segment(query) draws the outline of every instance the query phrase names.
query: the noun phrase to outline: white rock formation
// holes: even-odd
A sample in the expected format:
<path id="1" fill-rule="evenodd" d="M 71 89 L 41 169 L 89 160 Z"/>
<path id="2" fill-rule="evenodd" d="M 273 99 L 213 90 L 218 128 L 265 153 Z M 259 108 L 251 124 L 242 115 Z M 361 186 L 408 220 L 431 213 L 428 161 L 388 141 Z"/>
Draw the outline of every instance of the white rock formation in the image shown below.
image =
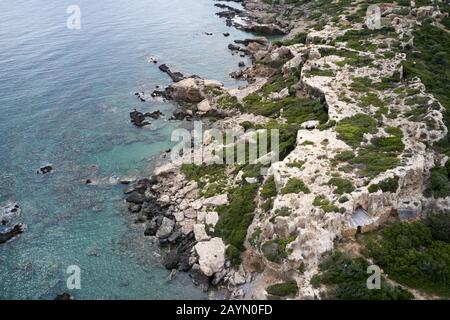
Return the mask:
<path id="1" fill-rule="evenodd" d="M 195 245 L 195 250 L 199 257 L 199 261 L 200 269 L 205 275 L 209 277 L 223 269 L 225 261 L 225 246 L 221 238 L 213 238 L 212 240 L 200 242 Z"/>

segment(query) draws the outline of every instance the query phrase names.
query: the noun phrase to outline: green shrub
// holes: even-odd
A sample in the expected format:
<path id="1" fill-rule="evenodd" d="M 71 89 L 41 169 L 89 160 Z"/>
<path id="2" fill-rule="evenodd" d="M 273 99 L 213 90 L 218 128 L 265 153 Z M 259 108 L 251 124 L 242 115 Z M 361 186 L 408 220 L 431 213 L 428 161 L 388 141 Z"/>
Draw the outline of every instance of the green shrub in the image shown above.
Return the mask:
<path id="1" fill-rule="evenodd" d="M 396 175 L 395 177 L 386 179 L 377 184 L 370 185 L 368 189 L 370 193 L 375 193 L 379 191 L 380 190 L 384 192 L 387 192 L 396 193 L 398 189 L 399 185 L 399 179 Z"/>
<path id="2" fill-rule="evenodd" d="M 260 242 L 260 238 L 262 233 L 262 231 L 260 227 L 257 227 L 254 231 L 251 237 L 250 242 L 254 247 L 256 247 L 258 246 Z"/>
<path id="3" fill-rule="evenodd" d="M 370 257 L 394 280 L 401 284 L 427 292 L 447 297 L 450 297 L 450 243 L 441 241 L 433 237 L 432 231 L 430 227 L 421 222 L 405 223 L 398 222 L 382 230 L 379 234 L 368 238 L 367 243 L 367 251 Z"/>
<path id="4" fill-rule="evenodd" d="M 277 195 L 277 191 L 275 183 L 274 176 L 270 176 L 263 185 L 262 189 L 260 193 L 260 194 L 263 198 L 268 199 L 276 196 Z"/>
<path id="5" fill-rule="evenodd" d="M 241 252 L 245 250 L 244 244 L 247 234 L 247 230 L 251 223 L 252 223 L 256 206 L 255 196 L 259 187 L 258 184 L 250 184 L 244 183 L 229 192 L 230 204 L 218 208 L 219 220 L 216 226 L 215 231 L 216 235 L 221 237 L 226 243 L 232 245 L 235 249 L 231 249 L 234 257 L 236 256 L 235 252 L 237 251 Z M 233 261 L 236 262 L 237 258 Z"/>
<path id="6" fill-rule="evenodd" d="M 269 286 L 266 290 L 268 294 L 275 296 L 282 297 L 290 296 L 294 296 L 296 295 L 298 291 L 298 287 L 295 281 L 289 281 L 291 282 L 280 283 L 273 285 Z"/>
<path id="7" fill-rule="evenodd" d="M 429 183 L 427 188 L 423 194 L 427 197 L 440 198 L 444 198 L 450 195 L 450 182 L 448 177 L 448 173 L 446 167 L 436 167 L 431 169 L 431 173 Z"/>
<path id="8" fill-rule="evenodd" d="M 341 195 L 346 193 L 350 193 L 354 191 L 355 189 L 351 181 L 342 178 L 336 177 L 334 177 L 329 180 L 328 184 L 336 187 L 335 192 L 336 193 Z"/>
<path id="9" fill-rule="evenodd" d="M 450 244 L 450 215 L 447 211 L 443 213 L 435 213 L 428 216 L 426 222 L 431 231 L 433 238 L 437 240 L 446 242 Z"/>
<path id="10" fill-rule="evenodd" d="M 368 264 L 363 258 L 353 258 L 339 251 L 338 250 L 322 262 L 319 267 L 320 272 L 312 278 L 311 283 L 315 288 L 322 284 L 331 286 L 331 291 L 329 291 L 329 298 L 347 300 L 408 300 L 414 298 L 410 293 L 398 287 L 392 287 L 385 281 L 380 282 L 382 285 L 380 290 L 369 290 L 366 283 L 368 275 L 367 272 Z"/>
<path id="11" fill-rule="evenodd" d="M 229 245 L 226 251 L 226 255 L 228 259 L 233 266 L 239 266 L 241 262 L 241 258 L 240 256 L 241 252 L 234 246 L 233 245 Z"/>
<path id="12" fill-rule="evenodd" d="M 400 164 L 397 154 L 389 153 L 385 153 L 379 152 L 375 149 L 371 148 L 367 148 L 360 150 L 358 154 L 354 159 L 350 160 L 350 164 L 356 165 L 360 167 L 363 174 L 368 177 L 375 177 L 379 174 L 388 170 L 392 169 L 396 167 Z"/>
<path id="13" fill-rule="evenodd" d="M 309 188 L 305 185 L 303 181 L 297 178 L 291 178 L 287 183 L 281 190 L 281 194 L 299 193 L 302 192 L 306 194 L 309 194 L 310 192 Z"/>
<path id="14" fill-rule="evenodd" d="M 377 124 L 375 120 L 371 117 L 367 115 L 363 114 L 358 114 L 350 118 L 346 118 L 339 122 L 336 128 L 336 130 L 340 138 L 348 144 L 352 146 L 358 146 L 362 141 L 365 133 L 375 133 Z"/>
<path id="15" fill-rule="evenodd" d="M 313 205 L 322 208 L 326 213 L 335 212 L 339 212 L 339 207 L 335 206 L 336 205 L 331 204 L 329 200 L 323 196 L 318 196 L 314 199 L 313 204 Z"/>

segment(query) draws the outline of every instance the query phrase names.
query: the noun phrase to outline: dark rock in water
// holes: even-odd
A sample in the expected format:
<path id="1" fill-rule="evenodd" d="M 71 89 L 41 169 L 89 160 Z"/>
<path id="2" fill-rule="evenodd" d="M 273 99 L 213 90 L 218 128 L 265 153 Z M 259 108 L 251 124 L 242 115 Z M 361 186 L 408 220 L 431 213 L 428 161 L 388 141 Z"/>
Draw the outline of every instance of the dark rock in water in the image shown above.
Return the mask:
<path id="1" fill-rule="evenodd" d="M 56 300 L 61 300 L 66 301 L 71 300 L 74 298 L 68 293 L 63 293 L 58 295 L 53 299 Z"/>
<path id="2" fill-rule="evenodd" d="M 176 250 L 170 250 L 163 258 L 162 263 L 165 268 L 169 270 L 176 269 L 178 268 L 179 262 L 178 251 Z"/>
<path id="3" fill-rule="evenodd" d="M 189 262 L 192 249 L 196 242 L 193 232 L 192 232 L 184 236 L 180 231 L 180 234 L 175 236 L 177 238 L 176 242 L 171 244 L 176 244 L 176 248 L 171 249 L 168 253 L 163 259 L 164 266 L 168 269 L 177 269 L 181 271 L 187 271 L 191 269 Z M 166 241 L 165 243 L 170 242 L 170 238 Z M 179 231 L 177 229 L 173 235 Z"/>
<path id="4" fill-rule="evenodd" d="M 140 128 L 150 124 L 147 120 L 146 122 L 145 115 L 141 112 L 140 112 L 135 109 L 132 113 L 131 111 L 130 114 L 131 121 L 135 126 Z"/>
<path id="5" fill-rule="evenodd" d="M 125 194 L 129 194 L 135 191 L 136 191 L 134 187 L 133 186 L 128 188 L 124 191 Z"/>
<path id="6" fill-rule="evenodd" d="M 212 36 L 214 34 L 210 32 L 205 32 L 205 35 L 210 36 Z"/>
<path id="7" fill-rule="evenodd" d="M 231 43 L 228 45 L 228 49 L 232 51 L 240 51 L 242 48 L 239 46 Z"/>
<path id="8" fill-rule="evenodd" d="M 0 233 L 0 244 L 4 243 L 20 234 L 24 232 L 25 228 L 26 227 L 22 224 L 17 224 L 10 230 L 3 233 Z"/>
<path id="9" fill-rule="evenodd" d="M 192 117 L 185 111 L 180 109 L 173 112 L 173 116 L 169 119 L 172 120 L 182 120 Z"/>
<path id="10" fill-rule="evenodd" d="M 146 102 L 145 95 L 145 93 L 143 92 L 136 92 L 135 95 L 139 98 L 141 102 Z"/>
<path id="11" fill-rule="evenodd" d="M 86 179 L 85 182 L 86 185 L 88 185 L 92 184 L 92 180 L 90 179 Z"/>
<path id="12" fill-rule="evenodd" d="M 245 67 L 245 62 L 244 61 L 240 61 L 238 65 L 240 67 Z"/>
<path id="13" fill-rule="evenodd" d="M 156 119 L 160 118 L 163 114 L 160 110 L 159 110 L 152 112 L 148 112 L 143 115 L 146 117 L 151 117 L 152 119 Z"/>
<path id="14" fill-rule="evenodd" d="M 193 281 L 195 285 L 201 288 L 205 291 L 205 292 L 209 290 L 210 284 L 210 279 L 206 276 L 198 269 L 191 269 L 189 273 L 189 275 Z"/>
<path id="15" fill-rule="evenodd" d="M 154 98 L 158 97 L 162 97 L 168 100 L 170 99 L 170 96 L 168 92 L 168 89 L 164 89 L 166 90 L 154 90 L 151 95 Z"/>
<path id="16" fill-rule="evenodd" d="M 131 213 L 136 213 L 140 212 L 140 211 L 142 207 L 142 206 L 138 204 L 130 203 L 128 209 Z"/>
<path id="17" fill-rule="evenodd" d="M 242 40 L 235 40 L 233 41 L 237 44 L 242 44 L 246 46 L 253 42 L 264 46 L 268 45 L 269 42 L 268 42 L 267 38 L 263 37 L 258 37 L 256 38 L 250 38 Z"/>
<path id="18" fill-rule="evenodd" d="M 230 33 L 226 32 L 222 34 L 226 37 L 229 37 L 230 35 Z"/>
<path id="19" fill-rule="evenodd" d="M 36 172 L 39 174 L 45 174 L 50 173 L 53 169 L 52 165 L 47 165 L 42 167 Z"/>
<path id="20" fill-rule="evenodd" d="M 145 178 L 137 181 L 134 187 L 137 192 L 143 194 L 144 194 L 146 190 L 150 188 L 154 183 L 155 182 L 149 179 Z"/>
<path id="21" fill-rule="evenodd" d="M 145 202 L 146 198 L 145 196 L 135 191 L 131 193 L 126 199 L 127 202 L 137 204 L 142 204 Z"/>
<path id="22" fill-rule="evenodd" d="M 172 80 L 174 82 L 178 82 L 185 79 L 185 76 L 180 72 L 175 72 L 170 69 L 170 67 L 165 64 L 163 64 L 159 66 L 159 69 L 163 72 L 167 73 Z"/>
<path id="23" fill-rule="evenodd" d="M 163 215 L 163 211 L 161 207 L 156 203 L 153 201 L 148 201 L 150 202 L 145 202 L 142 207 L 141 212 L 144 215 L 148 218 L 150 219 L 154 217 L 159 215 Z"/>
<path id="24" fill-rule="evenodd" d="M 147 236 L 155 236 L 161 223 L 162 218 L 161 220 L 159 217 L 156 217 L 149 221 L 146 226 L 146 230 L 144 231 L 144 235 Z"/>
<path id="25" fill-rule="evenodd" d="M 145 223 L 147 220 L 145 216 L 146 215 L 144 215 L 141 213 L 139 213 L 135 221 L 136 225 L 137 224 Z"/>
<path id="26" fill-rule="evenodd" d="M 238 71 L 234 71 L 230 73 L 230 77 L 236 79 L 238 79 L 242 77 L 243 75 L 243 74 L 242 70 L 236 70 Z"/>
<path id="27" fill-rule="evenodd" d="M 260 34 L 273 35 L 285 35 L 287 34 L 287 30 L 285 30 L 279 26 L 275 24 L 263 24 L 254 23 L 243 26 L 242 25 L 242 30 L 247 32 L 251 32 Z"/>

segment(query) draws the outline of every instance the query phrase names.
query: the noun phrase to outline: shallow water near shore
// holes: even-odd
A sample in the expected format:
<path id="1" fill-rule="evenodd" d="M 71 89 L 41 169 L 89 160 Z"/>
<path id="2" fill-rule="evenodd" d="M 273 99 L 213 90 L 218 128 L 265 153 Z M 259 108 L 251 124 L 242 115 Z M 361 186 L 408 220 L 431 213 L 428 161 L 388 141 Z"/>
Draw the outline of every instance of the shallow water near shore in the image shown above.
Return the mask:
<path id="1" fill-rule="evenodd" d="M 231 88 L 240 84 L 229 78 L 228 73 L 236 69 L 241 58 L 230 54 L 226 46 L 233 40 L 250 36 L 227 26 L 214 13 L 220 11 L 211 0 L 192 0 L 78 1 L 81 11 L 81 30 L 69 30 L 66 26 L 66 9 L 72 2 L 26 1 L 20 0 L 13 2 L 0 2 L 0 111 L 2 115 L 0 125 L 0 204 L 16 200 L 22 207 L 20 221 L 28 225 L 27 231 L 10 242 L 0 245 L 0 299 L 51 299 L 61 292 L 70 292 L 77 299 L 184 299 L 207 298 L 206 294 L 192 284 L 188 276 L 179 273 L 172 282 L 168 280 L 169 272 L 160 266 L 158 248 L 143 236 L 143 226 L 135 226 L 123 202 L 123 186 L 110 184 L 110 177 L 149 176 L 155 160 L 162 151 L 171 148 L 170 133 L 178 124 L 162 120 L 154 121 L 149 128 L 137 129 L 130 125 L 128 113 L 135 108 L 143 112 L 160 110 L 168 116 L 176 106 L 161 102 L 140 103 L 133 93 L 142 90 L 149 92 L 158 86 L 170 84 L 169 78 L 147 59 L 151 56 L 157 57 L 159 63 L 166 63 L 187 74 L 197 74 L 205 78 L 220 80 Z M 66 286 L 66 268 L 77 264 L 81 270 L 81 290 L 68 290 Z M 50 162 L 56 168 L 49 175 L 36 175 L 36 169 Z M 100 182 L 98 186 L 88 186 L 81 183 L 86 177 Z M 229 32 L 232 36 L 225 38 L 222 32 Z"/>

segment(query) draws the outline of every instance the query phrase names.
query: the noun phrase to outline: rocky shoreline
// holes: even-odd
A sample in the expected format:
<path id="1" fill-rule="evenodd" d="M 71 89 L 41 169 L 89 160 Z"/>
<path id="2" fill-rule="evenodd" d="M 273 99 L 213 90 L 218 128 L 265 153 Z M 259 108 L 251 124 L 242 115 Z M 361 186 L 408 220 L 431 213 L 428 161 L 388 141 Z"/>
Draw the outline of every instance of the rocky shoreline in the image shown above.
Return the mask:
<path id="1" fill-rule="evenodd" d="M 449 209 L 449 199 L 430 199 L 423 195 L 431 171 L 435 164 L 444 164 L 449 158 L 427 147 L 446 136 L 448 131 L 443 120 L 443 107 L 426 89 L 419 79 L 404 79 L 402 62 L 407 58 L 402 53 L 390 54 L 391 44 L 386 48 L 376 39 L 371 44 L 377 48 L 372 52 L 346 47 L 343 38 L 349 30 L 365 34 L 365 24 L 346 21 L 345 28 L 339 28 L 333 23 L 310 30 L 300 38 L 296 34 L 306 26 L 302 15 L 298 20 L 286 18 L 286 13 L 300 10 L 292 5 L 271 6 L 260 1 L 243 0 L 244 11 L 221 3 L 215 5 L 223 10 L 217 14 L 226 19 L 227 25 L 253 32 L 285 35 L 292 31 L 297 42 L 272 43 L 262 36 L 236 41 L 228 46 L 231 52 L 248 55 L 256 63 L 232 73 L 231 77 L 248 81 L 248 86 L 228 91 L 220 82 L 174 72 L 165 64 L 160 70 L 169 74 L 174 83 L 163 90 L 151 94 L 178 102 L 181 107 L 170 119 L 183 120 L 207 119 L 208 124 L 201 150 L 195 150 L 157 168 L 154 177 L 137 181 L 125 191 L 130 212 L 135 215 L 136 223 L 145 223 L 145 235 L 156 239 L 165 252 L 163 264 L 167 269 L 188 272 L 196 284 L 207 290 L 211 287 L 224 288 L 229 292 L 229 298 L 265 299 L 270 297 L 268 286 L 280 284 L 295 288 L 292 298 L 319 299 L 326 291 L 325 287 L 312 287 L 311 280 L 317 272 L 324 255 L 334 250 L 337 243 L 353 243 L 356 234 L 378 229 L 388 220 L 418 219 L 433 211 Z M 290 145 L 279 162 L 272 164 L 266 176 L 254 173 L 256 167 L 242 166 L 220 168 L 223 172 L 202 173 L 207 168 L 185 167 L 189 160 L 200 157 L 207 164 L 217 160 L 216 149 L 228 147 L 209 136 L 213 130 L 260 128 L 275 124 L 288 138 L 284 143 Z M 381 8 L 391 37 L 400 39 L 398 46 L 404 45 L 420 10 L 412 10 L 406 18 L 400 19 L 390 5 Z M 373 156 L 370 144 L 381 142 L 398 144 L 384 153 L 380 143 L 377 157 L 385 156 L 382 164 L 387 168 L 369 167 L 371 159 L 365 158 L 352 167 L 356 152 Z M 429 129 L 422 123 L 400 115 L 405 110 L 411 114 L 417 106 L 407 99 L 424 100 L 425 117 L 434 123 Z M 248 205 L 255 205 L 241 216 L 249 215 L 251 220 L 235 225 L 245 231 L 245 235 L 240 234 L 241 230 L 226 230 L 224 224 L 233 222 Z M 373 129 L 364 133 L 367 127 L 352 129 L 364 132 L 355 137 L 342 124 L 349 126 L 363 118 Z M 305 104 L 311 110 L 304 114 L 292 109 L 291 103 Z M 356 79 L 367 84 L 367 88 L 358 89 Z M 383 101 L 396 101 L 386 109 L 382 107 Z M 247 190 L 252 194 L 251 200 L 245 198 Z M 404 92 L 414 92 L 412 97 L 406 96 Z M 367 99 L 364 90 L 372 91 Z M 170 159 L 168 151 L 162 158 Z M 252 137 L 243 135 L 247 142 Z M 269 110 L 261 110 L 261 104 Z"/>
<path id="2" fill-rule="evenodd" d="M 26 230 L 26 225 L 18 222 L 21 213 L 21 209 L 18 203 L 10 203 L 5 206 L 0 208 L 0 245 L 7 242 L 18 236 Z"/>

